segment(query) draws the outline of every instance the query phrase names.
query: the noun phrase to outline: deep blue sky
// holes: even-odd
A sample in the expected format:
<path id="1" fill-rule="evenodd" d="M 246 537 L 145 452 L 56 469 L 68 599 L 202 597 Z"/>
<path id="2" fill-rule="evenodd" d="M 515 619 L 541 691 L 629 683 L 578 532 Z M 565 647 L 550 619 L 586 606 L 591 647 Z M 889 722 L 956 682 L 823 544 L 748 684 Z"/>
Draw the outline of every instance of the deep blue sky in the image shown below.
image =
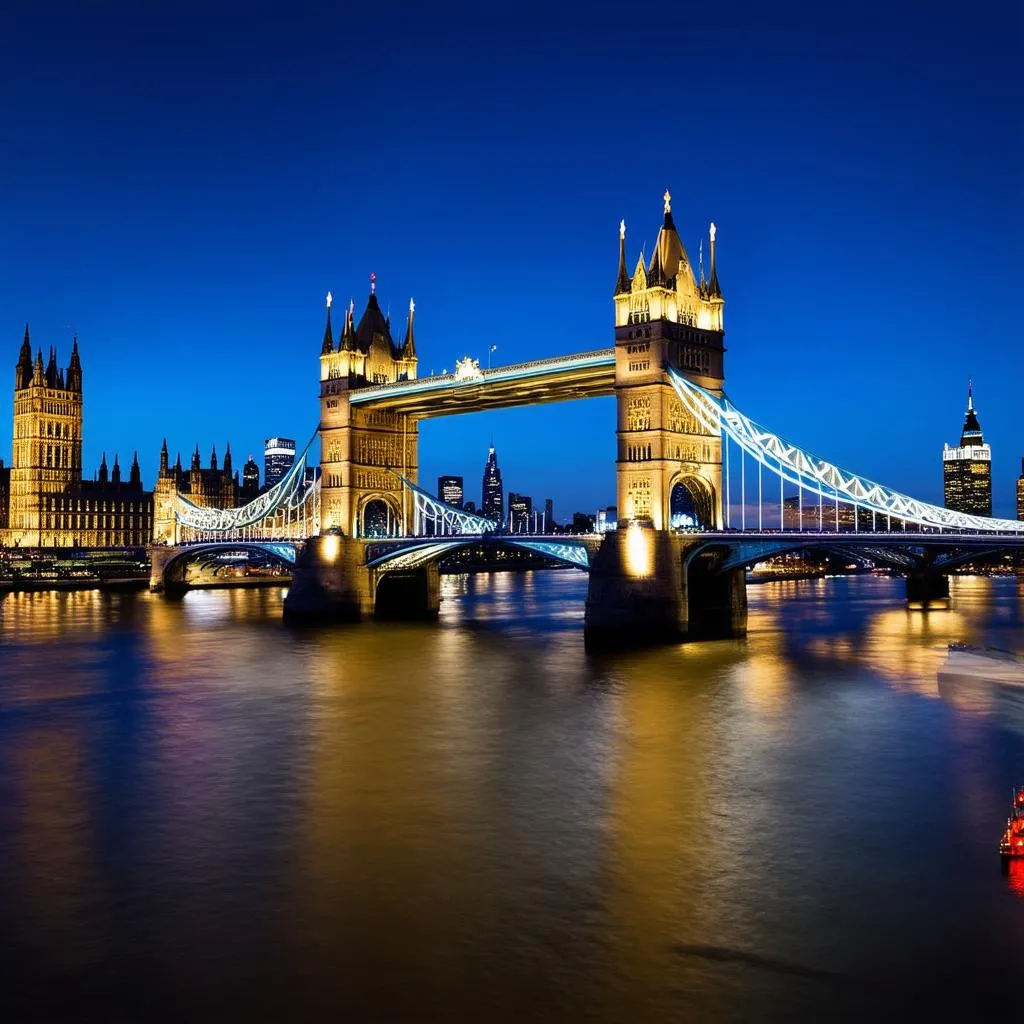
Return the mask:
<path id="1" fill-rule="evenodd" d="M 0 15 L 0 327 L 12 373 L 26 319 L 37 345 L 57 344 L 66 362 L 72 329 L 79 334 L 86 379 L 85 463 L 91 472 L 102 450 L 138 451 L 151 486 L 162 435 L 182 454 L 231 441 L 237 464 L 270 433 L 305 438 L 315 429 L 324 292 L 364 305 L 371 270 L 397 322 L 415 296 L 421 373 L 448 368 L 464 353 L 505 362 L 611 345 L 618 220 L 627 219 L 631 260 L 657 234 L 665 185 L 691 259 L 710 219 L 719 225 L 720 276 L 726 299 L 727 390 L 746 413 L 832 460 L 926 499 L 941 500 L 941 445 L 958 438 L 970 374 L 986 438 L 993 444 L 996 514 L 1012 514 L 1014 482 L 1024 450 L 1020 282 L 1024 273 L 1022 30 L 1020 4 L 793 3 L 416 5 L 196 4 L 97 3 L 5 5 Z M 475 499 L 491 431 L 508 488 L 555 498 L 557 516 L 614 502 L 614 410 L 609 399 L 426 422 L 421 431 L 421 480 L 460 471 Z M 1 387 L 0 424 L 11 422 L 11 390 Z"/>

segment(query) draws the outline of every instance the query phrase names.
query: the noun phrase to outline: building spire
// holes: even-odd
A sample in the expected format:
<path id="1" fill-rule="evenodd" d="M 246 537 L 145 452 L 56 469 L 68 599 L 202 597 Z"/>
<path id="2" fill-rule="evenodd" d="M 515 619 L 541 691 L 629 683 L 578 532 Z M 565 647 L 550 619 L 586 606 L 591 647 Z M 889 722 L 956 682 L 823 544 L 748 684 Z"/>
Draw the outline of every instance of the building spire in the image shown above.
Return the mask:
<path id="1" fill-rule="evenodd" d="M 160 456 L 159 472 L 161 476 L 165 476 L 168 472 L 169 466 L 169 456 L 166 439 L 164 437 L 161 449 Z"/>
<path id="2" fill-rule="evenodd" d="M 626 293 L 630 291 L 631 281 L 626 266 L 626 250 L 625 246 L 626 226 L 624 219 L 620 220 L 619 231 L 619 259 L 618 272 L 615 295 Z"/>
<path id="3" fill-rule="evenodd" d="M 354 309 L 354 300 L 350 299 L 350 303 L 346 311 L 345 318 L 345 322 L 342 335 L 339 341 L 339 351 L 354 351 L 356 347 L 355 342 Z"/>
<path id="4" fill-rule="evenodd" d="M 130 470 L 130 484 L 135 488 L 141 488 L 141 471 L 138 460 L 137 449 L 133 453 L 133 459 Z"/>
<path id="5" fill-rule="evenodd" d="M 974 411 L 973 398 L 973 380 L 969 376 L 968 397 L 968 403 L 967 408 L 968 412 Z"/>
<path id="6" fill-rule="evenodd" d="M 199 471 L 201 468 L 201 459 L 198 442 L 192 457 L 191 466 L 191 471 Z"/>
<path id="7" fill-rule="evenodd" d="M 414 339 L 414 319 L 415 305 L 414 300 L 410 297 L 409 309 L 406 333 L 401 352 L 401 358 L 407 360 L 416 359 L 416 353 Z"/>
<path id="8" fill-rule="evenodd" d="M 73 339 L 73 343 L 66 381 L 68 390 L 82 392 L 82 369 L 79 354 L 77 336 L 76 334 Z"/>
<path id="9" fill-rule="evenodd" d="M 121 483 L 121 470 L 119 464 L 118 454 L 115 451 L 113 466 L 111 476 L 111 483 L 117 485 Z"/>
<path id="10" fill-rule="evenodd" d="M 715 223 L 711 222 L 709 229 L 710 268 L 709 291 L 712 298 L 721 298 L 721 291 L 717 275 L 716 252 L 716 235 L 717 229 Z"/>
<path id="11" fill-rule="evenodd" d="M 33 370 L 29 326 L 26 321 L 24 337 L 19 354 L 19 358 L 16 367 L 16 390 L 28 387 L 31 382 Z"/>
<path id="12" fill-rule="evenodd" d="M 326 297 L 326 321 L 321 354 L 325 355 L 334 351 L 334 343 L 332 330 L 331 317 L 332 294 L 328 291 Z"/>
<path id="13" fill-rule="evenodd" d="M 217 459 L 216 447 L 214 443 L 211 451 L 210 470 L 217 470 L 218 466 Z"/>

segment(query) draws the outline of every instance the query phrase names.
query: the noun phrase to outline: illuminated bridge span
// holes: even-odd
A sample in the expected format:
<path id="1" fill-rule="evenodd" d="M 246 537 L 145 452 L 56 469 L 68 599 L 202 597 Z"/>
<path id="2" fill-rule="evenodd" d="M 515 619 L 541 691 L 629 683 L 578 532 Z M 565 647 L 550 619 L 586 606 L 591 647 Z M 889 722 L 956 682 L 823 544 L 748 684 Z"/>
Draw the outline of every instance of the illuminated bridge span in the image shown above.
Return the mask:
<path id="1" fill-rule="evenodd" d="M 515 547 L 589 571 L 586 640 L 596 643 L 654 643 L 701 636 L 742 636 L 746 627 L 745 569 L 756 562 L 786 552 L 812 549 L 891 566 L 907 576 L 908 600 L 931 608 L 948 597 L 947 573 L 958 566 L 1024 547 L 1024 522 L 969 515 L 927 503 L 844 469 L 771 431 L 740 411 L 725 393 L 724 298 L 718 277 L 715 225 L 708 232 L 709 269 L 692 265 L 672 218 L 670 194 L 665 193 L 663 223 L 650 254 L 628 269 L 625 224 L 620 224 L 618 272 L 614 285 L 614 347 L 484 370 L 469 356 L 459 360 L 453 373 L 420 377 L 411 302 L 403 341 L 393 337 L 372 283 L 365 311 L 357 323 L 351 303 L 338 342 L 333 335 L 330 293 L 319 360 L 321 478 L 309 481 L 304 471 L 309 445 L 282 484 L 240 509 L 203 509 L 178 501 L 175 541 L 260 543 L 277 538 L 301 541 L 285 609 L 290 618 L 360 619 L 381 612 L 414 616 L 437 614 L 439 560 L 472 545 Z M 419 486 L 419 423 L 426 418 L 614 394 L 617 529 L 601 538 L 511 536 L 485 518 L 445 504 Z"/>

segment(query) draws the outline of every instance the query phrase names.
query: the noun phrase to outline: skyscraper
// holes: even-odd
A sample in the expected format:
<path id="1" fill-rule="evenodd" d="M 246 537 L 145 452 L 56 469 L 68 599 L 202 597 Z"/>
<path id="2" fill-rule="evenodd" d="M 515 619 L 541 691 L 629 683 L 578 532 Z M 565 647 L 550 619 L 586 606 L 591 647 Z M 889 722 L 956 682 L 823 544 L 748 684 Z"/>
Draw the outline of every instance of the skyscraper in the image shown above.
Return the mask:
<path id="1" fill-rule="evenodd" d="M 1024 458 L 1022 458 L 1021 474 L 1018 478 L 1017 483 L 1017 500 L 1016 504 L 1018 520 L 1024 520 Z"/>
<path id="2" fill-rule="evenodd" d="M 532 497 L 510 492 L 508 500 L 508 527 L 510 533 L 531 533 Z"/>
<path id="3" fill-rule="evenodd" d="M 553 508 L 553 498 L 546 498 L 544 502 L 544 532 L 554 532 L 555 526 Z"/>
<path id="4" fill-rule="evenodd" d="M 969 383 L 967 409 L 959 447 L 954 448 L 946 444 L 943 449 L 944 487 L 944 500 L 946 508 L 965 513 L 991 517 L 991 448 L 985 443 L 973 403 L 973 390 Z"/>
<path id="5" fill-rule="evenodd" d="M 288 471 L 294 462 L 296 450 L 295 440 L 278 437 L 272 437 L 265 440 L 264 457 L 264 477 L 265 487 L 269 489 L 278 483 Z"/>
<path id="6" fill-rule="evenodd" d="M 501 472 L 498 466 L 495 450 L 491 445 L 483 473 L 481 514 L 499 524 L 503 521 L 503 512 L 504 498 Z"/>
<path id="7" fill-rule="evenodd" d="M 242 497 L 245 503 L 254 499 L 259 494 L 259 468 L 252 455 L 250 454 L 243 467 L 242 482 Z"/>
<path id="8" fill-rule="evenodd" d="M 446 475 L 438 477 L 438 497 L 446 504 L 459 508 L 463 507 L 464 494 L 463 476 Z"/>

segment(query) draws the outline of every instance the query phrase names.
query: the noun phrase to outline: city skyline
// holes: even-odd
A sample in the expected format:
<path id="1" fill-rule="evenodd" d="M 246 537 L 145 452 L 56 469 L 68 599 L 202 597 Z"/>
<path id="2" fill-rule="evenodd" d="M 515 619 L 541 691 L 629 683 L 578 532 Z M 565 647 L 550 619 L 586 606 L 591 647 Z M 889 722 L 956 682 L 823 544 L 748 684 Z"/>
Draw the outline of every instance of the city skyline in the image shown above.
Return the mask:
<path id="1" fill-rule="evenodd" d="M 548 13 L 542 41 L 529 14 L 429 15 L 436 46 L 456 48 L 459 60 L 427 59 L 418 42 L 426 15 L 411 9 L 397 26 L 366 10 L 300 17 L 282 37 L 264 15 L 180 11 L 168 42 L 165 23 L 127 5 L 110 4 L 108 22 L 59 3 L 46 11 L 12 10 L 0 48 L 16 100 L 0 112 L 7 137 L 24 141 L 18 159 L 0 167 L 0 184 L 20 201 L 5 213 L 6 278 L 0 283 L 0 321 L 14 346 L 27 319 L 41 345 L 66 349 L 76 332 L 90 371 L 83 462 L 95 466 L 102 452 L 138 448 L 145 478 L 152 480 L 162 437 L 184 454 L 217 441 L 249 455 L 272 433 L 305 438 L 315 426 L 316 358 L 326 289 L 362 304 L 374 271 L 397 322 L 415 295 L 422 375 L 450 367 L 465 354 L 502 363 L 611 345 L 616 226 L 626 218 L 632 260 L 658 231 L 651 201 L 669 185 L 682 238 L 694 260 L 711 219 L 719 225 L 721 273 L 728 301 L 729 394 L 753 415 L 809 448 L 890 486 L 939 503 L 943 473 L 933 454 L 972 375 L 993 452 L 994 514 L 1012 516 L 1014 483 L 1023 445 L 1012 384 L 1023 370 L 1014 284 L 1022 271 L 1019 113 L 1012 101 L 1013 14 L 997 7 L 982 27 L 938 13 L 924 29 L 913 6 L 888 7 L 883 22 L 867 11 L 734 8 L 701 12 L 638 8 L 625 20 L 600 10 L 583 25 L 563 12 Z M 481 439 L 493 433 L 509 478 L 530 478 L 563 509 L 594 508 L 613 502 L 611 399 L 489 414 L 424 423 L 420 478 L 475 473 Z M 652 93 L 676 89 L 676 64 L 640 57 L 652 25 L 697 40 L 679 60 L 698 102 L 672 106 L 679 121 L 667 132 L 658 104 L 634 102 L 638 74 Z M 382 172 L 342 156 L 355 144 L 404 152 Z M 274 416 L 254 396 L 252 362 L 273 368 Z M 373 76 L 370 41 L 387 36 L 395 74 Z M 937 252 L 964 256 L 935 302 Z M 572 446 L 573 474 L 559 457 L 537 458 L 537 437 Z M 336 44 L 349 55 L 346 75 L 328 74 L 322 51 Z M 642 156 L 623 150 L 612 124 L 654 143 Z M 519 44 L 494 53 L 487 41 L 496 33 Z M 0 388 L 0 421 L 11 421 L 10 394 Z M 482 244 L 489 281 L 502 284 L 478 288 Z M 971 280 L 982 274 L 986 301 L 979 307 Z M 443 153 L 424 175 L 418 155 Z M 125 390 L 124 367 L 147 386 Z M 825 415 L 841 396 L 849 415 Z M 121 440 L 123 422 L 137 423 L 136 436 Z M 749 25 L 723 43 L 727 24 Z M 562 41 L 558 62 L 543 55 Z"/>

